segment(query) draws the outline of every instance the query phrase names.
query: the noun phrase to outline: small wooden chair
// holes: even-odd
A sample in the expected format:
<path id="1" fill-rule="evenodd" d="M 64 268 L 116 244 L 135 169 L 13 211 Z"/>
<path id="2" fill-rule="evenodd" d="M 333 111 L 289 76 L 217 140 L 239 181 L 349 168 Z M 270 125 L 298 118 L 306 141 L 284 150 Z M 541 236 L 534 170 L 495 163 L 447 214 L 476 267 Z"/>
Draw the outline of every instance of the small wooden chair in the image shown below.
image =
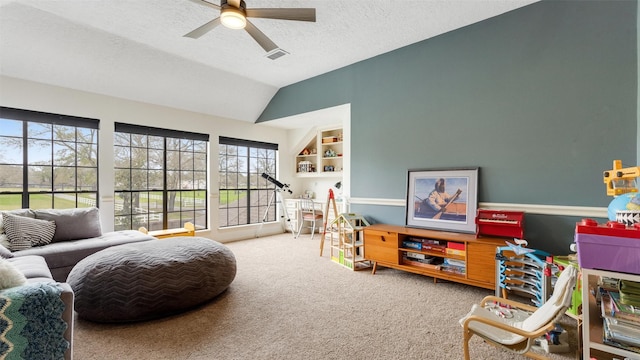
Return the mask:
<path id="1" fill-rule="evenodd" d="M 548 359 L 545 356 L 532 352 L 531 347 L 537 339 L 555 328 L 555 322 L 564 314 L 571 304 L 573 290 L 576 283 L 578 270 L 572 266 L 567 266 L 557 280 L 551 297 L 539 308 L 511 300 L 493 296 L 488 296 L 483 299 L 480 304 L 473 305 L 471 311 L 459 321 L 463 327 L 464 359 L 469 360 L 469 341 L 473 335 L 478 335 L 490 344 L 503 348 L 534 359 Z M 513 309 L 518 309 L 533 312 L 522 320 L 502 317 L 489 309 L 485 308 L 486 304 L 497 303 L 509 305 Z"/>

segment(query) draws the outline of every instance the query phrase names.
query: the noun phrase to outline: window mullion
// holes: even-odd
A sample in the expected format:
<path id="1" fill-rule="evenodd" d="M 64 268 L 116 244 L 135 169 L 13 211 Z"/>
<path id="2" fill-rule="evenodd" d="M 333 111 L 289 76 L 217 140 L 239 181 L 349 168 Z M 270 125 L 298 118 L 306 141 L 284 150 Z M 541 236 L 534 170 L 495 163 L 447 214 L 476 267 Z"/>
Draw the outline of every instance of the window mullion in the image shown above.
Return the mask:
<path id="1" fill-rule="evenodd" d="M 79 205 L 79 200 L 78 193 L 79 189 L 78 182 L 78 175 L 79 175 L 78 171 L 79 167 L 78 160 L 78 129 L 74 127 L 74 144 L 73 144 L 75 152 L 74 162 L 73 167 L 74 177 L 74 181 L 75 203 L 77 208 Z"/>
<path id="2" fill-rule="evenodd" d="M 251 148 L 247 146 L 246 164 L 247 164 L 246 168 L 246 172 L 245 176 L 246 180 L 247 204 L 246 203 L 247 209 L 247 224 L 253 223 L 251 216 L 251 209 L 252 197 L 250 173 L 251 163 Z"/>
<path id="3" fill-rule="evenodd" d="M 23 120 L 22 123 L 22 130 L 23 134 L 22 138 L 23 142 L 23 179 L 22 204 L 22 208 L 29 208 L 29 192 L 28 173 L 29 169 L 28 164 L 28 129 L 27 122 Z"/>
<path id="4" fill-rule="evenodd" d="M 167 151 L 168 143 L 167 137 L 164 137 L 163 140 L 163 229 L 168 229 L 168 203 L 169 199 L 168 192 L 168 177 L 167 172 L 168 166 L 167 159 L 168 155 Z"/>
<path id="5" fill-rule="evenodd" d="M 132 229 L 134 222 L 133 199 L 133 190 L 134 186 L 133 173 L 133 166 L 132 168 L 133 160 L 134 148 L 132 139 L 130 136 L 129 141 L 130 153 L 130 157 L 131 161 L 129 165 L 129 205 L 129 210 L 128 208 L 129 214 L 128 214 L 130 221 L 130 229 Z"/>

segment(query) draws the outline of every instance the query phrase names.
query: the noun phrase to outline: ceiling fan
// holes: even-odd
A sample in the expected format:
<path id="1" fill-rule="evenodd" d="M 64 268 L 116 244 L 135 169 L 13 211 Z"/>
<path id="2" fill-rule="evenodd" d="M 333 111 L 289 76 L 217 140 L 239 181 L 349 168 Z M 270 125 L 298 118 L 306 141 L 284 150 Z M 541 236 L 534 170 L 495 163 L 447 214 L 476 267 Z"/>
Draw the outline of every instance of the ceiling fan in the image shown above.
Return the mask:
<path id="1" fill-rule="evenodd" d="M 315 8 L 259 8 L 247 9 L 244 0 L 221 0 L 220 5 L 214 4 L 204 0 L 190 0 L 192 1 L 221 11 L 220 16 L 208 22 L 183 36 L 197 39 L 221 24 L 232 29 L 245 29 L 249 34 L 266 52 L 271 52 L 279 47 L 253 24 L 248 19 L 249 17 L 256 18 L 265 18 L 283 20 L 305 21 L 316 22 Z"/>

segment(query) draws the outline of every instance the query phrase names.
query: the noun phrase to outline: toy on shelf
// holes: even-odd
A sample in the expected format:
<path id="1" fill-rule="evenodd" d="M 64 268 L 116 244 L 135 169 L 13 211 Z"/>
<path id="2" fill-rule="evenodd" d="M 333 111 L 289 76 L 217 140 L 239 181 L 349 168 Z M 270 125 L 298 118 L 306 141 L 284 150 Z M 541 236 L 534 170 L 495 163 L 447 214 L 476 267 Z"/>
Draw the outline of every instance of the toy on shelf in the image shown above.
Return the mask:
<path id="1" fill-rule="evenodd" d="M 552 291 L 552 279 L 554 275 L 552 271 L 553 263 L 553 258 L 550 254 L 540 250 L 531 249 L 527 249 L 522 245 L 526 245 L 526 241 L 521 240 L 515 245 L 507 242 L 508 246 L 497 248 L 496 259 L 496 289 L 495 296 L 500 297 L 507 298 L 507 291 L 514 291 L 530 295 L 534 304 L 539 307 L 546 302 Z"/>
<path id="2" fill-rule="evenodd" d="M 613 160 L 613 170 L 607 170 L 603 172 L 603 180 L 606 185 L 607 195 L 614 197 L 607 207 L 608 212 L 607 215 L 609 220 L 619 222 L 628 225 L 632 225 L 636 223 L 640 223 L 640 193 L 638 192 L 637 179 L 640 175 L 640 166 L 623 168 L 620 160 Z"/>
<path id="3" fill-rule="evenodd" d="M 567 331 L 562 328 L 557 323 L 555 328 L 536 341 L 536 347 L 547 353 L 564 353 L 569 352 L 570 349 L 568 335 Z"/>
<path id="4" fill-rule="evenodd" d="M 573 290 L 571 306 L 567 310 L 567 315 L 577 319 L 581 316 L 582 312 L 582 281 L 581 276 L 578 276 L 576 283 L 575 289 Z M 580 271 L 580 267 L 579 267 L 576 254 L 572 254 L 568 256 L 554 256 L 554 263 L 558 265 L 559 271 L 569 266 L 574 267 Z"/>
<path id="5" fill-rule="evenodd" d="M 603 176 L 604 183 L 606 184 L 608 196 L 616 196 L 631 192 L 638 192 L 636 180 L 640 175 L 640 167 L 636 166 L 637 167 L 622 168 L 622 164 L 621 160 L 613 160 L 613 169 L 604 171 Z"/>
<path id="6" fill-rule="evenodd" d="M 478 209 L 476 220 L 477 228 L 477 237 L 484 235 L 505 237 L 514 238 L 522 238 L 524 235 L 524 212 L 520 211 L 492 210 L 486 209 Z"/>

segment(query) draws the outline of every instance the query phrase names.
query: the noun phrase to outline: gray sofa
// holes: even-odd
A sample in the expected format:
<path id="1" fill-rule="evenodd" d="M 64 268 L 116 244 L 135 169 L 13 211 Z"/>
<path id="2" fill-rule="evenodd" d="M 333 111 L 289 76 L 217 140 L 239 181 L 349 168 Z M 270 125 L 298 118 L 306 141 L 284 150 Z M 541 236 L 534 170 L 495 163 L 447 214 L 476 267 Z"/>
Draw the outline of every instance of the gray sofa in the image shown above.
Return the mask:
<path id="1" fill-rule="evenodd" d="M 16 257 L 7 260 L 12 266 L 26 277 L 26 284 L 7 288 L 0 291 L 0 316 L 3 320 L 0 324 L 0 333 L 5 334 L 0 340 L 0 358 L 62 358 L 69 360 L 73 358 L 74 294 L 69 284 L 55 282 L 43 257 L 33 255 Z"/>
<path id="2" fill-rule="evenodd" d="M 96 252 L 112 246 L 142 241 L 155 240 L 152 236 L 133 230 L 118 231 L 102 233 L 98 208 L 87 208 L 33 210 L 25 209 L 3 212 L 0 224 L 0 256 L 7 258 L 15 258 L 34 255 L 42 256 L 46 262 L 54 279 L 59 282 L 65 282 L 70 271 L 79 261 Z M 50 239 L 52 230 L 54 234 Z"/>

